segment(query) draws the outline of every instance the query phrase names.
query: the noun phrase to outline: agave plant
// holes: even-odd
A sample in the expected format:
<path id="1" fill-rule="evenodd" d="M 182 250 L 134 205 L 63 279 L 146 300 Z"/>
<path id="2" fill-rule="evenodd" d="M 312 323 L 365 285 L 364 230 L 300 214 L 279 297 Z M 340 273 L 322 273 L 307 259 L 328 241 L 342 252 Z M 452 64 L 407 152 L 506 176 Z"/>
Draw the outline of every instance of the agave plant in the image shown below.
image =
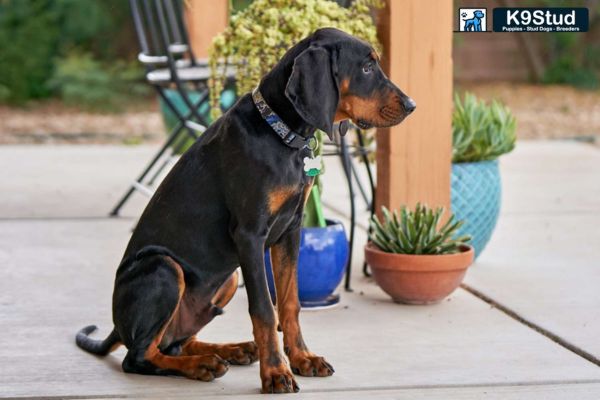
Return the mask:
<path id="1" fill-rule="evenodd" d="M 472 94 L 466 93 L 463 100 L 456 94 L 452 119 L 453 137 L 453 162 L 470 162 L 492 160 L 514 149 L 516 138 L 515 132 L 516 128 L 516 121 L 509 108 L 495 100 L 488 105 L 483 100 L 479 100 Z"/>
<path id="2" fill-rule="evenodd" d="M 399 214 L 395 209 L 392 213 L 386 208 L 382 206 L 383 222 L 381 222 L 375 214 L 371 219 L 369 239 L 381 250 L 385 252 L 403 254 L 424 254 L 435 255 L 456 253 L 461 251 L 461 247 L 467 244 L 471 237 L 467 235 L 454 238 L 453 236 L 463 223 L 452 215 L 448 219 L 442 226 L 438 228 L 444 211 L 443 206 L 434 210 L 424 205 L 418 203 L 413 211 L 402 206 Z"/>

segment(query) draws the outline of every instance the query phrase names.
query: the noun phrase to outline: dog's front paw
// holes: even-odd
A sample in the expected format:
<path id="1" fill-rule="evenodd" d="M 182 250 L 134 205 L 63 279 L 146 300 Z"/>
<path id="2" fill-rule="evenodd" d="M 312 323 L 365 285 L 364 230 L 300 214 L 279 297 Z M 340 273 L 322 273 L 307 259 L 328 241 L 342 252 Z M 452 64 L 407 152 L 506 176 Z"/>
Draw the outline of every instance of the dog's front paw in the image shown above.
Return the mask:
<path id="1" fill-rule="evenodd" d="M 322 357 L 313 354 L 308 352 L 299 352 L 290 356 L 290 363 L 292 370 L 295 374 L 307 377 L 311 377 L 315 376 L 322 377 L 331 376 L 335 371 L 333 367 Z"/>
<path id="2" fill-rule="evenodd" d="M 261 373 L 262 386 L 261 393 L 287 393 L 298 392 L 299 388 L 291 372 L 285 363 L 282 363 L 277 366 L 262 368 Z"/>

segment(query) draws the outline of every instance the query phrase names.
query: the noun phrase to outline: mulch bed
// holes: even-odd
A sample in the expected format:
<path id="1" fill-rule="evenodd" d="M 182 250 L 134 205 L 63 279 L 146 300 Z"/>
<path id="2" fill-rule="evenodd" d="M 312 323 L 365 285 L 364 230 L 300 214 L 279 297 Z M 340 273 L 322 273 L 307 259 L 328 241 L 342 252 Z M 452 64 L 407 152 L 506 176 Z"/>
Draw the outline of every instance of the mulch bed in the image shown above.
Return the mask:
<path id="1" fill-rule="evenodd" d="M 467 90 L 484 99 L 498 99 L 510 107 L 517 120 L 517 133 L 519 138 L 526 139 L 537 139 L 548 138 L 557 139 L 564 138 L 579 139 L 587 141 L 600 141 L 600 91 L 579 90 L 568 86 L 547 86 L 523 84 L 493 83 L 489 84 L 463 85 L 456 88 L 460 91 Z"/>
<path id="2" fill-rule="evenodd" d="M 63 105 L 56 101 L 50 101 L 30 105 L 26 108 L 0 106 L 0 144 L 122 144 L 155 143 L 164 140 L 164 128 L 156 100 L 151 100 L 144 103 L 133 104 L 121 113 L 94 113 Z M 546 86 L 506 83 L 458 85 L 454 88 L 460 91 L 468 90 L 485 99 L 497 98 L 508 105 L 516 116 L 518 124 L 518 137 L 522 139 L 561 138 L 574 138 L 583 140 L 600 142 L 600 91 L 584 91 L 565 86 Z"/>
<path id="3" fill-rule="evenodd" d="M 32 104 L 24 108 L 0 106 L 0 144 L 130 144 L 158 142 L 164 139 L 164 127 L 161 116 L 158 110 L 158 104 L 154 101 L 132 105 L 122 112 L 116 113 L 100 113 L 85 111 L 63 105 L 55 101 L 50 101 L 37 104 Z"/>

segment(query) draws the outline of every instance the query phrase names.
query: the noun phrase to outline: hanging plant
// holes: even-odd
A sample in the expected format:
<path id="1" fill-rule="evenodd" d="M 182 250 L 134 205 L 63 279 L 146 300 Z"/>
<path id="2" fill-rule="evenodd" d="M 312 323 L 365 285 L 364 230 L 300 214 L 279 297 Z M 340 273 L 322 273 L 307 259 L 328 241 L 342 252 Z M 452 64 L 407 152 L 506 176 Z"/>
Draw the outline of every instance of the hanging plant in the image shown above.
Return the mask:
<path id="1" fill-rule="evenodd" d="M 209 52 L 209 63 L 212 77 L 209 82 L 212 118 L 217 118 L 221 112 L 219 105 L 219 96 L 223 89 L 226 79 L 226 68 L 230 65 L 236 68 L 236 90 L 238 95 L 251 91 L 265 74 L 277 63 L 289 48 L 319 28 L 335 27 L 370 43 L 380 52 L 381 47 L 377 40 L 376 27 L 371 16 L 371 7 L 379 8 L 383 6 L 382 0 L 355 0 L 349 8 L 345 8 L 332 1 L 326 0 L 255 0 L 244 10 L 232 16 L 225 31 L 215 37 Z"/>

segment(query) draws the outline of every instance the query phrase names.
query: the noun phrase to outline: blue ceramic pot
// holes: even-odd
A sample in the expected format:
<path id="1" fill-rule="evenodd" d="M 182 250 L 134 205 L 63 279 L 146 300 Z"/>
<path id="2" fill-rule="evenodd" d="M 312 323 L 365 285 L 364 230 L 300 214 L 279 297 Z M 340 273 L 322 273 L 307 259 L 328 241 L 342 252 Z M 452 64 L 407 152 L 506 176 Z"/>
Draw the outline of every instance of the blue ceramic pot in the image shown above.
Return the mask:
<path id="1" fill-rule="evenodd" d="M 301 232 L 301 240 L 298 265 L 298 285 L 300 302 L 303 307 L 325 305 L 342 280 L 349 253 L 349 246 L 343 225 L 338 221 L 327 220 L 327 227 L 321 228 L 317 227 L 303 228 Z M 266 250 L 265 261 L 268 284 L 272 298 L 275 298 L 275 291 L 269 254 Z"/>
<path id="2" fill-rule="evenodd" d="M 451 202 L 452 210 L 457 218 L 465 221 L 464 225 L 458 230 L 458 235 L 468 234 L 472 236 L 471 244 L 474 248 L 476 258 L 480 255 L 490 239 L 497 222 L 501 203 L 501 183 L 498 160 L 462 163 L 453 163 L 451 181 Z"/>

